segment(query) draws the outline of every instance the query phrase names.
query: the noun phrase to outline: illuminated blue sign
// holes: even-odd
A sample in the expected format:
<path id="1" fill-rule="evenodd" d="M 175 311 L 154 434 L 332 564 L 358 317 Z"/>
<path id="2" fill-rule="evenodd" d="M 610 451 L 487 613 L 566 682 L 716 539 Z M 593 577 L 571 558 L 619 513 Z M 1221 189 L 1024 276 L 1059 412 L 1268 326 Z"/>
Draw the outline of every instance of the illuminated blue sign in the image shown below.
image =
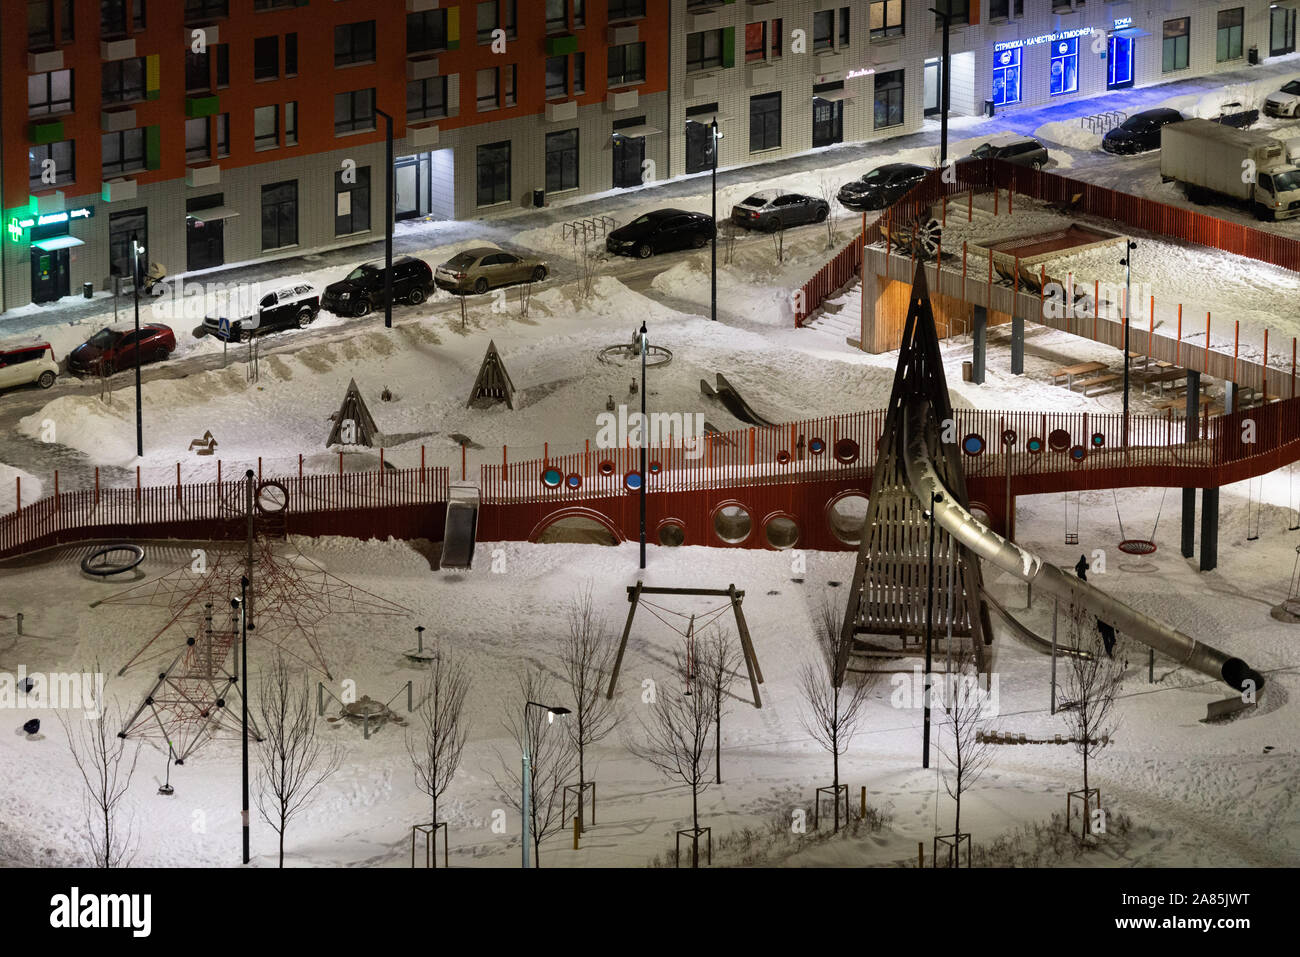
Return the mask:
<path id="1" fill-rule="evenodd" d="M 1040 44 L 1072 39 L 1082 36 L 1092 34 L 1095 30 L 1090 26 L 1058 33 L 1045 34 L 1021 40 L 1008 41 L 996 43 L 993 48 L 995 52 Z"/>

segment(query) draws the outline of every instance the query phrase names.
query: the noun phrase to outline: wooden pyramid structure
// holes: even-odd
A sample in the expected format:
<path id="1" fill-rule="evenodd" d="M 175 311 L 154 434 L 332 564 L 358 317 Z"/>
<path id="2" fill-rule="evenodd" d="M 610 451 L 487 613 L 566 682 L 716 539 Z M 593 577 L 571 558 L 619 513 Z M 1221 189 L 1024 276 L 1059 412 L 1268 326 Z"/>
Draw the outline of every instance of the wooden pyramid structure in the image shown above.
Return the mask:
<path id="1" fill-rule="evenodd" d="M 930 404 L 929 442 L 938 475 L 963 507 L 970 506 L 957 442 L 940 443 L 939 425 L 952 415 L 935 324 L 923 267 L 917 266 L 896 371 L 874 470 L 857 562 L 842 627 L 844 653 L 837 665 L 842 680 L 851 660 L 895 658 L 924 653 L 929 557 L 930 524 L 924 513 L 930 503 L 918 501 L 907 482 L 904 461 L 904 418 L 907 405 L 919 398 Z M 984 646 L 993 640 L 987 608 L 982 601 L 979 559 L 936 524 L 935 528 L 932 632 L 936 647 L 943 647 L 951 623 L 953 661 L 973 658 L 978 669 L 986 671 Z"/>
<path id="2" fill-rule="evenodd" d="M 504 401 L 509 409 L 513 410 L 513 400 L 514 386 L 493 341 L 490 341 L 467 403 L 467 407 L 479 398 L 486 398 L 496 401 Z"/>
<path id="3" fill-rule="evenodd" d="M 338 444 L 371 447 L 379 431 L 365 404 L 354 379 L 351 379 L 342 404 L 334 418 L 326 447 Z M 352 424 L 352 441 L 345 441 L 342 434 L 344 425 L 349 420 Z"/>

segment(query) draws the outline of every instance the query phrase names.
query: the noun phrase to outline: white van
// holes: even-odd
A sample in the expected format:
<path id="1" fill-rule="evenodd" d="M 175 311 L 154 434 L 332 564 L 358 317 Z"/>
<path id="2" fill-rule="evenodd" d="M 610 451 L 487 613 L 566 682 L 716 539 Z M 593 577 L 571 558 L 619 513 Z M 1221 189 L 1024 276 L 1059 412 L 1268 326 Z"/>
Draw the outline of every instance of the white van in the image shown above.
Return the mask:
<path id="1" fill-rule="evenodd" d="M 0 389 L 9 389 L 35 382 L 43 388 L 48 388 L 53 385 L 59 372 L 59 366 L 55 360 L 52 347 L 48 342 L 29 341 L 18 343 L 0 343 Z"/>

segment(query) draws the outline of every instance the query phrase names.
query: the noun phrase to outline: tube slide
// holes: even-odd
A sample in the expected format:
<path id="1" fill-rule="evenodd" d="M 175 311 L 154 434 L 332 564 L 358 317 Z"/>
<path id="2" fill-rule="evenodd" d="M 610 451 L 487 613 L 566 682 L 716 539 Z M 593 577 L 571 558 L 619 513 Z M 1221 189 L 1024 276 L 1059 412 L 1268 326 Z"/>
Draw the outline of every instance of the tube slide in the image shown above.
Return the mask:
<path id="1" fill-rule="evenodd" d="M 959 505 L 942 481 L 931 461 L 926 434 L 930 406 L 923 400 L 914 400 L 906 410 L 904 429 L 906 475 L 912 491 L 923 504 L 935 496 L 935 518 L 942 527 L 976 555 L 1032 584 L 1037 592 L 1053 595 L 1067 602 L 1078 603 L 1121 632 L 1153 648 L 1181 664 L 1212 677 L 1223 680 L 1236 691 L 1242 690 L 1245 680 L 1253 680 L 1257 692 L 1264 687 L 1264 677 L 1241 661 L 1167 626 L 1121 602 L 1087 582 L 1069 574 L 992 531 Z"/>

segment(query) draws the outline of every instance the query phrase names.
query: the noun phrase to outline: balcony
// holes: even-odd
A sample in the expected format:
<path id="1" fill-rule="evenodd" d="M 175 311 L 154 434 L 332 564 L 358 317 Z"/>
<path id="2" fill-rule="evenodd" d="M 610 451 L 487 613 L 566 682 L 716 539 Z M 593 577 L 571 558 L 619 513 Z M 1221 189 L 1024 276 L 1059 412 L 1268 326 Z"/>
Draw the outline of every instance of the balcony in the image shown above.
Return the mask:
<path id="1" fill-rule="evenodd" d="M 186 185 L 191 188 L 198 188 L 218 185 L 221 180 L 221 170 L 219 165 L 213 164 L 208 166 L 190 167 L 186 169 Z"/>
<path id="2" fill-rule="evenodd" d="M 138 192 L 136 179 L 131 178 L 120 178 L 102 182 L 101 199 L 103 203 L 110 203 L 137 199 Z"/>
<path id="3" fill-rule="evenodd" d="M 438 145 L 440 137 L 439 128 L 437 124 L 415 127 L 408 127 L 407 136 L 408 145 L 413 148 L 428 149 Z"/>
<path id="4" fill-rule="evenodd" d="M 639 101 L 639 95 L 636 89 L 607 93 L 606 104 L 608 109 L 614 113 L 637 108 Z"/>
<path id="5" fill-rule="evenodd" d="M 569 35 L 549 36 L 545 41 L 546 56 L 558 56 L 576 53 L 578 49 L 578 39 L 577 35 L 567 34 Z"/>
<path id="6" fill-rule="evenodd" d="M 639 27 L 637 23 L 618 26 L 610 26 L 607 30 L 607 41 L 610 46 L 616 46 L 639 42 Z"/>
<path id="7" fill-rule="evenodd" d="M 439 9 L 439 0 L 406 0 L 405 7 L 407 13 L 416 13 L 430 11 Z"/>
<path id="8" fill-rule="evenodd" d="M 101 132 L 115 132 L 137 128 L 136 112 L 133 108 L 101 110 Z"/>
<path id="9" fill-rule="evenodd" d="M 129 38 L 113 41 L 102 41 L 100 45 L 101 49 L 100 60 L 106 62 L 127 59 L 136 57 L 136 43 L 134 38 Z"/>
<path id="10" fill-rule="evenodd" d="M 439 62 L 437 56 L 425 56 L 418 58 L 411 58 L 406 61 L 406 77 L 408 81 L 428 79 L 439 75 Z"/>
<path id="11" fill-rule="evenodd" d="M 55 72 L 64 69 L 64 58 L 62 49 L 36 53 L 29 53 L 27 59 L 27 72 L 32 74 L 39 73 Z"/>
<path id="12" fill-rule="evenodd" d="M 220 110 L 220 99 L 218 95 L 195 95 L 187 96 L 185 106 L 185 114 L 187 118 L 198 118 L 216 115 Z"/>
<path id="13" fill-rule="evenodd" d="M 685 97 L 690 98 L 716 98 L 719 92 L 720 84 L 718 75 L 713 73 L 705 73 L 700 75 L 688 76 L 685 83 Z"/>
<path id="14" fill-rule="evenodd" d="M 64 123 L 61 119 L 53 121 L 42 121 L 28 123 L 28 134 L 29 142 L 34 145 L 45 145 L 66 140 Z"/>
<path id="15" fill-rule="evenodd" d="M 545 118 L 547 122 L 567 121 L 576 120 L 578 113 L 578 104 L 576 100 L 569 100 L 560 102 L 548 102 L 545 107 Z"/>

